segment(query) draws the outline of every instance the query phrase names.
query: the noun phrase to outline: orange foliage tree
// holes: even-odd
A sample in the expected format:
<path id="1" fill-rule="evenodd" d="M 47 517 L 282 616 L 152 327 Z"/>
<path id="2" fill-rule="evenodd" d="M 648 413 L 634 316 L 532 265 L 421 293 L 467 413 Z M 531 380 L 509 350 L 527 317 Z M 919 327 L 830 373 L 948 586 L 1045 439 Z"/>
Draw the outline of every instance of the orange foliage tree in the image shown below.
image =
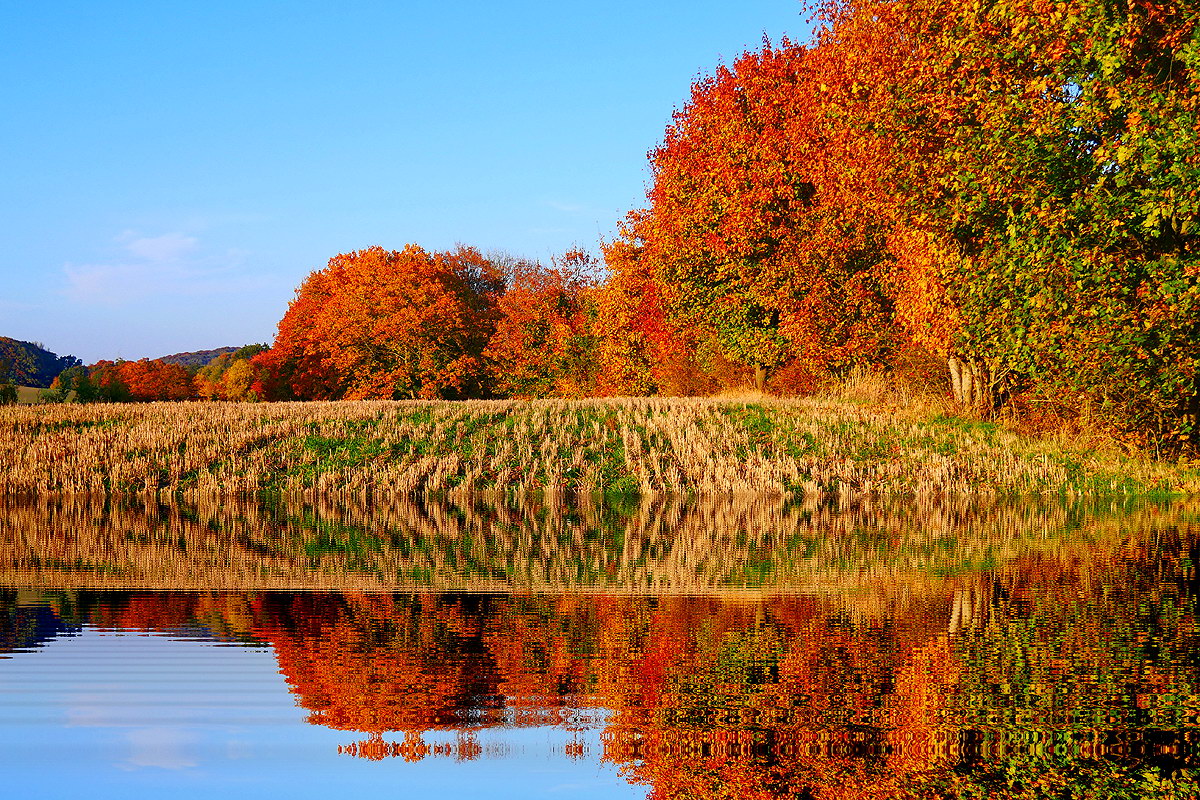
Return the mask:
<path id="1" fill-rule="evenodd" d="M 173 401 L 193 399 L 195 395 L 192 377 L 183 366 L 159 360 L 142 359 L 138 361 L 100 361 L 88 367 L 88 379 L 96 394 L 96 399 L 113 402 L 134 401 Z"/>
<path id="2" fill-rule="evenodd" d="M 645 252 L 643 233 L 648 222 L 648 214 L 636 210 L 630 213 L 620 227 L 620 235 L 602 246 L 609 277 L 596 291 L 597 316 L 595 324 L 598 370 L 596 390 L 600 395 L 691 395 L 709 393 L 722 386 L 711 364 L 702 365 L 702 361 L 718 360 L 710 338 L 672 312 L 667 303 L 668 290 Z M 739 383 L 738 375 L 729 383 Z"/>
<path id="3" fill-rule="evenodd" d="M 347 399 L 458 398 L 486 394 L 483 352 L 497 320 L 496 303 L 504 284 L 500 267 L 473 248 L 461 246 L 452 252 L 428 252 L 416 245 L 408 245 L 400 252 L 374 247 L 333 257 L 326 268 L 309 274 L 279 325 L 277 338 L 268 356 L 259 360 L 274 372 L 271 380 L 285 393 L 300 399 Z"/>
<path id="4" fill-rule="evenodd" d="M 555 259 L 552 267 L 521 261 L 513 265 L 506 291 L 499 299 L 497 309 L 499 317 L 495 331 L 485 351 L 492 372 L 494 389 L 498 394 L 522 398 L 553 396 L 582 397 L 592 393 L 595 379 L 592 327 L 593 304 L 591 295 L 598 266 L 593 258 L 582 250 L 572 249 Z"/>
<path id="5" fill-rule="evenodd" d="M 191 376 L 183 366 L 159 360 L 142 359 L 134 362 L 121 362 L 120 373 L 134 400 L 186 400 L 194 397 L 194 389 Z"/>
<path id="6" fill-rule="evenodd" d="M 987 0 L 966 4 L 940 0 L 827 0 L 820 9 L 827 26 L 820 44 L 860 71 L 856 82 L 873 101 L 850 106 L 853 129 L 881 137 L 895 154 L 881 170 L 903 209 L 903 224 L 919 233 L 892 243 L 898 256 L 925 251 L 924 271 L 910 258 L 898 284 L 908 300 L 904 321 L 943 343 L 958 399 L 989 409 L 1022 392 L 1064 408 L 1094 408 L 1153 436 L 1200 439 L 1200 267 L 1200 94 L 1196 53 L 1200 35 L 1197 3 L 1153 0 L 1117 4 Z M 885 69 L 865 72 L 866 53 Z"/>
<path id="7" fill-rule="evenodd" d="M 641 231 L 646 259 L 666 290 L 666 301 L 672 313 L 714 336 L 728 355 L 755 367 L 757 386 L 762 387 L 771 369 L 796 361 L 806 372 L 815 373 L 883 360 L 891 344 L 890 305 L 881 281 L 885 230 L 861 210 L 856 172 L 841 169 L 863 155 L 853 146 L 828 147 L 832 119 L 823 114 L 825 60 L 815 58 L 808 49 L 784 40 L 778 48 L 766 44 L 695 84 L 688 104 L 677 113 L 662 144 L 651 155 L 655 181 L 649 193 L 650 207 Z"/>

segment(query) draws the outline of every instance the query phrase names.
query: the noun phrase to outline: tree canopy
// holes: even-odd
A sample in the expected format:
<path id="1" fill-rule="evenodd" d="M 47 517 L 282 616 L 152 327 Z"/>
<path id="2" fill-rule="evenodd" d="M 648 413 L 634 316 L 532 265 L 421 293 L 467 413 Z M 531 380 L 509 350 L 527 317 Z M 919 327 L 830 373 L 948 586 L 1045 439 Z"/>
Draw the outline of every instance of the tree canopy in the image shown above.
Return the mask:
<path id="1" fill-rule="evenodd" d="M 475 396 L 483 392 L 483 352 L 496 325 L 496 302 L 503 285 L 502 267 L 473 248 L 462 247 L 450 252 L 428 252 L 415 244 L 390 252 L 378 246 L 333 257 L 325 269 L 311 273 L 297 291 L 296 297 L 281 322 L 269 363 L 285 376 L 286 385 L 294 397 L 308 399 L 348 398 L 353 399 L 450 398 Z"/>

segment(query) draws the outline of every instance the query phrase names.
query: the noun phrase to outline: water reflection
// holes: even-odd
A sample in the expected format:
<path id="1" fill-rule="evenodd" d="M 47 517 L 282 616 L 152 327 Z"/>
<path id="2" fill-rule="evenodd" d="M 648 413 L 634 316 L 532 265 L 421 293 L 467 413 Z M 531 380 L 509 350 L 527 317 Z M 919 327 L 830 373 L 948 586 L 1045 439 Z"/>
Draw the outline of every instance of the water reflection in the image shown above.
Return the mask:
<path id="1" fill-rule="evenodd" d="M 309 723 L 345 733 L 342 756 L 373 761 L 489 758 L 482 731 L 543 726 L 602 732 L 595 752 L 581 736 L 563 756 L 602 759 L 660 798 L 736 798 L 1189 796 L 1200 767 L 1200 641 L 1196 613 L 1200 524 L 1188 507 L 976 506 L 812 508 L 675 505 L 625 508 L 626 515 L 491 506 L 483 519 L 429 504 L 392 507 L 356 524 L 347 509 L 265 506 L 187 511 L 168 507 L 87 511 L 83 505 L 36 506 L 24 511 L 41 529 L 5 524 L 61 549 L 39 561 L 7 539 L 8 574 L 42 578 L 41 591 L 0 591 L 0 648 L 33 648 L 81 627 L 204 635 L 214 641 L 268 646 Z M 233 578 L 249 582 L 330 580 L 338 563 L 357 567 L 344 591 L 116 591 L 75 588 L 82 573 L 134 583 L 179 578 L 182 566 L 215 571 L 221 547 L 241 542 L 226 560 Z M 410 582 L 416 565 L 430 589 L 404 592 L 354 591 L 397 575 Z M 467 591 L 505 584 L 493 570 L 527 561 L 502 591 Z"/>
<path id="2" fill-rule="evenodd" d="M 535 591 L 573 590 L 695 594 L 717 590 L 828 591 L 874 588 L 890 595 L 889 581 L 909 592 L 918 580 L 992 569 L 1020 558 L 1115 547 L 1126 538 L 1180 525 L 1193 525 L 1200 514 L 1195 506 L 1046 500 L 1018 502 L 973 498 L 865 499 L 849 505 L 791 505 L 771 498 L 650 499 L 619 504 L 583 501 L 573 506 L 478 500 L 465 503 L 401 498 L 372 506 L 329 501 L 288 503 L 235 500 L 197 504 L 106 502 L 79 496 L 25 503 L 0 497 L 0 586 L 108 588 L 265 589 Z"/>
<path id="3" fill-rule="evenodd" d="M 65 622 L 62 615 L 43 601 L 39 592 L 27 591 L 0 593 L 0 658 L 7 658 L 9 653 L 29 651 L 59 637 L 73 635 L 79 632 L 81 626 Z"/>

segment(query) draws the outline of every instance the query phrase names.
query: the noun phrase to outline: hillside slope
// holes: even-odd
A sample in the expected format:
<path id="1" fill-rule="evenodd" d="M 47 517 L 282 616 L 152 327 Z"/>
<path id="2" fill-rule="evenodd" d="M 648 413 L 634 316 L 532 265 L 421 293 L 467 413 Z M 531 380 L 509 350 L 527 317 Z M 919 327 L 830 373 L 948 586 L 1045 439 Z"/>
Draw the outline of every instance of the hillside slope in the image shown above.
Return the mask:
<path id="1" fill-rule="evenodd" d="M 157 360 L 168 363 L 175 364 L 188 368 L 196 369 L 206 365 L 216 358 L 227 353 L 234 353 L 240 348 L 234 347 L 222 347 L 213 349 L 179 353 L 161 357 Z"/>
<path id="2" fill-rule="evenodd" d="M 0 336 L 0 382 L 9 380 L 19 385 L 40 388 L 48 388 L 56 376 L 65 369 L 83 363 L 75 356 L 60 356 L 45 349 L 41 343 L 27 342 Z"/>

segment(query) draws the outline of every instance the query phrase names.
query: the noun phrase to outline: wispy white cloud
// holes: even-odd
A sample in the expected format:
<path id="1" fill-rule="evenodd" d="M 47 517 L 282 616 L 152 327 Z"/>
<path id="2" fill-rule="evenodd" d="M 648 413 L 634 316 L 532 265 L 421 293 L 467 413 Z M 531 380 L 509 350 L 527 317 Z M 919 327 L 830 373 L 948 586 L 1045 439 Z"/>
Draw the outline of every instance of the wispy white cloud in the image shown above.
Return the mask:
<path id="1" fill-rule="evenodd" d="M 195 250 L 199 241 L 194 237 L 177 232 L 168 233 L 153 237 L 141 236 L 133 231 L 126 231 L 116 238 L 129 253 L 138 258 L 152 262 L 168 262 L 177 261 L 188 253 Z"/>
<path id="2" fill-rule="evenodd" d="M 243 291 L 265 285 L 265 278 L 245 270 L 245 251 L 230 249 L 220 252 L 211 251 L 197 238 L 182 232 L 170 232 L 150 237 L 135 231 L 124 231 L 114 239 L 121 250 L 116 257 L 104 263 L 66 264 L 63 269 L 65 280 L 64 294 L 72 302 L 85 305 L 121 306 L 157 297 L 194 297 Z"/>
<path id="3" fill-rule="evenodd" d="M 153 767 L 170 770 L 178 770 L 197 766 L 197 760 L 185 751 L 195 738 L 177 727 L 158 726 L 131 730 L 126 735 L 132 748 L 126 763 L 131 768 Z"/>

